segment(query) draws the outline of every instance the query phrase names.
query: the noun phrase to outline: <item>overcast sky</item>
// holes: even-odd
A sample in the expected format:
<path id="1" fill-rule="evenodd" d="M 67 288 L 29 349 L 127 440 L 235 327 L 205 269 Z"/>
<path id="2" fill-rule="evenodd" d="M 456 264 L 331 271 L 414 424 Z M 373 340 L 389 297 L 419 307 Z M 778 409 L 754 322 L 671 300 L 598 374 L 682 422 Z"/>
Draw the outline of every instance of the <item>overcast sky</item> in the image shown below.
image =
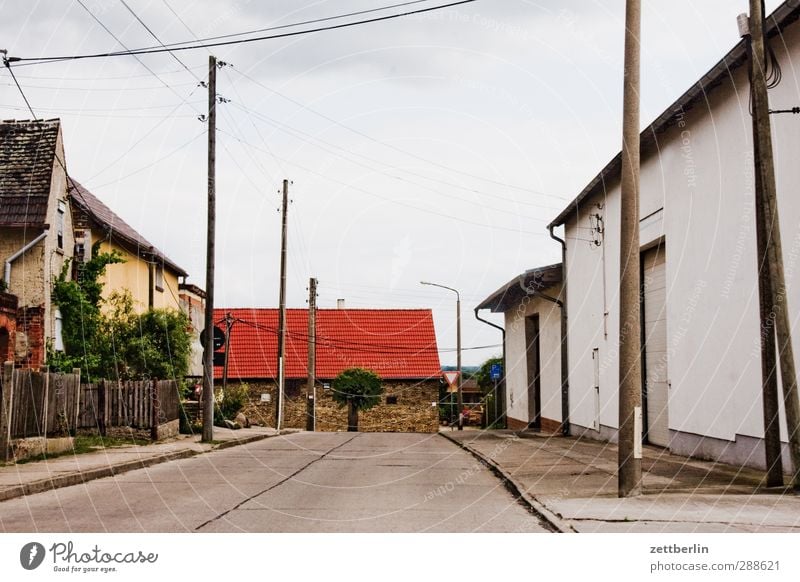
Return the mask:
<path id="1" fill-rule="evenodd" d="M 462 291 L 464 347 L 499 344 L 499 333 L 472 318 L 475 304 L 522 271 L 561 260 L 559 246 L 548 237 L 545 226 L 620 149 L 624 1 L 480 0 L 438 12 L 290 38 L 214 48 L 214 55 L 231 64 L 218 74 L 218 92 L 231 102 L 218 107 L 218 159 L 217 306 L 277 306 L 280 234 L 279 195 L 282 179 L 290 178 L 288 306 L 306 306 L 308 277 L 319 278 L 319 307 L 332 307 L 343 297 L 349 307 L 433 308 L 443 365 L 455 363 L 455 306 L 451 292 L 419 285 L 420 280 L 434 281 Z M 169 54 L 84 60 L 14 68 L 37 116 L 62 118 L 68 171 L 189 273 L 191 282 L 204 286 L 206 199 L 206 125 L 196 118 L 206 110 L 206 91 L 196 85 L 207 78 L 208 51 L 198 50 Z M 736 15 L 747 10 L 747 0 L 645 1 L 643 17 L 642 125 L 648 123 L 737 43 Z M 158 44 L 119 0 L 1 0 L 0 47 L 19 57 L 74 55 Z M 127 0 L 127 4 L 162 42 L 170 43 L 288 24 L 399 3 L 356 0 Z M 0 73 L 0 113 L 4 119 L 30 117 L 6 70 Z M 478 364 L 500 348 L 465 351 L 464 364 Z M 447 0 L 429 0 L 385 13 L 444 4 Z M 768 12 L 780 2 L 767 0 Z"/>

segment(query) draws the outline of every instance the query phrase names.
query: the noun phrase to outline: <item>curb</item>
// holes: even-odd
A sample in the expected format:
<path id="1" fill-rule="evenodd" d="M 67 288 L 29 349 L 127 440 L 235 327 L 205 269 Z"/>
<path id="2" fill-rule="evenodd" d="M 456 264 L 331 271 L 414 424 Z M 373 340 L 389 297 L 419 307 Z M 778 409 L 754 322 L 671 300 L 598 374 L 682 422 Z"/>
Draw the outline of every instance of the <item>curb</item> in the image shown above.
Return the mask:
<path id="1" fill-rule="evenodd" d="M 533 496 L 529 494 L 496 462 L 464 443 L 442 432 L 438 434 L 472 455 L 493 472 L 503 483 L 516 499 L 522 503 L 547 526 L 555 533 L 578 533 L 575 529 L 565 520 L 550 510 Z"/>
<path id="2" fill-rule="evenodd" d="M 246 444 L 285 434 L 292 433 L 281 431 L 280 433 L 255 435 L 239 439 L 227 441 L 206 450 L 195 450 L 189 449 L 172 452 L 147 458 L 135 460 L 81 472 L 70 473 L 56 477 L 43 479 L 11 487 L 0 491 L 0 502 L 20 497 L 86 483 L 94 480 L 117 475 L 134 470 L 145 468 L 167 462 L 188 458 L 209 452 Z"/>

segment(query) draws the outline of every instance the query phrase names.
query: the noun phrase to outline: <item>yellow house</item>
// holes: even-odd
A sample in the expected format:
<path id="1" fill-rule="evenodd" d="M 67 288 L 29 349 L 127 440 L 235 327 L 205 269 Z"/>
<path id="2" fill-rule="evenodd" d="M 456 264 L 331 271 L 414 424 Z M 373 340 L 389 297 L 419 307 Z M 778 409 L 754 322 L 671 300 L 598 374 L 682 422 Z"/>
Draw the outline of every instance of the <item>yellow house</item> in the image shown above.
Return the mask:
<path id="1" fill-rule="evenodd" d="M 187 273 L 173 262 L 79 183 L 74 182 L 75 187 L 70 190 L 70 195 L 75 233 L 75 261 L 89 260 L 93 243 L 100 241 L 100 248 L 102 252 L 118 251 L 126 262 L 107 266 L 103 283 L 103 297 L 107 298 L 113 291 L 130 290 L 137 311 L 144 311 L 150 308 L 166 308 L 181 309 L 179 297 L 179 277 L 186 277 Z"/>

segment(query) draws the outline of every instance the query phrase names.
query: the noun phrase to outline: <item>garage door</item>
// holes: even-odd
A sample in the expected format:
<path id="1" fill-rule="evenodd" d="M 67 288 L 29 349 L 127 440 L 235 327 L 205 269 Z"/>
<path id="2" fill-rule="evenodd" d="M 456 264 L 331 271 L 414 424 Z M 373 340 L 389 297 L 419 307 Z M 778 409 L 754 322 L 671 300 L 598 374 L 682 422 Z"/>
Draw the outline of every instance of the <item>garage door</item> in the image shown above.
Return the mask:
<path id="1" fill-rule="evenodd" d="M 646 419 L 646 441 L 653 445 L 669 446 L 668 411 L 668 371 L 667 350 L 665 249 L 662 245 L 643 253 L 643 273 L 644 303 L 643 307 L 644 327 L 645 357 L 644 364 L 646 373 L 643 387 Z"/>

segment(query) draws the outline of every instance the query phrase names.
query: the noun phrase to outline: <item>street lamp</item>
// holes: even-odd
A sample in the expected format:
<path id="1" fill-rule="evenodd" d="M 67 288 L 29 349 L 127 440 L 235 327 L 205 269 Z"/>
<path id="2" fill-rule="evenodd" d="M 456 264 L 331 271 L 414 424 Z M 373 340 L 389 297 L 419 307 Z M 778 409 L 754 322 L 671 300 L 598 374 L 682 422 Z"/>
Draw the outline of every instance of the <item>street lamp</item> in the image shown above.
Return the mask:
<path id="1" fill-rule="evenodd" d="M 456 306 L 457 328 L 457 370 L 458 374 L 457 385 L 458 426 L 458 430 L 463 430 L 463 417 L 462 413 L 463 409 L 462 384 L 462 371 L 461 348 L 461 322 L 460 299 L 460 294 L 456 289 L 440 284 L 424 281 L 420 281 L 421 285 L 436 286 L 454 292 L 457 298 Z"/>

